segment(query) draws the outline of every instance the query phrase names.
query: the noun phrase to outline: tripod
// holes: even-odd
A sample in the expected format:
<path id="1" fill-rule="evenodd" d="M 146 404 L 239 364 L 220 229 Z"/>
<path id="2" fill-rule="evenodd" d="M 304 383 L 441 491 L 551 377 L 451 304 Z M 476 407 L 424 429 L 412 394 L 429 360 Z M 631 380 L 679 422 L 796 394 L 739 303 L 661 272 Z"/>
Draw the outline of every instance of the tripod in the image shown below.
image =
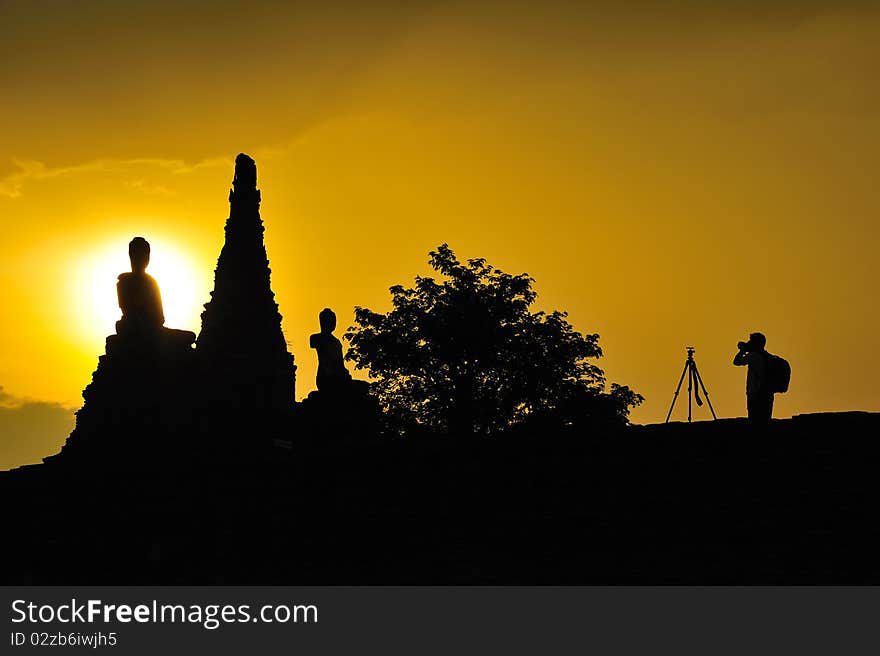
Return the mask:
<path id="1" fill-rule="evenodd" d="M 688 374 L 688 422 L 692 422 L 692 396 L 698 406 L 702 406 L 702 401 L 698 390 L 701 389 L 714 419 L 717 419 L 717 417 L 702 379 L 698 371 L 694 357 L 695 347 L 686 347 L 687 354 L 687 358 L 680 378 L 665 422 L 668 423 L 675 405 L 685 374 Z"/>

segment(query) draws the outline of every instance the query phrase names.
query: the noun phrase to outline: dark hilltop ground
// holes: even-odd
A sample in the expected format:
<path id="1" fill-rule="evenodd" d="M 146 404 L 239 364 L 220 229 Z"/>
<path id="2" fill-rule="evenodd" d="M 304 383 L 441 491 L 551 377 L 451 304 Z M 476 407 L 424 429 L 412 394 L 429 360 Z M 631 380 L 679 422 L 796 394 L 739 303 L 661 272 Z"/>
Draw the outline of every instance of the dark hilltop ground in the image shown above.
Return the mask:
<path id="1" fill-rule="evenodd" d="M 633 426 L 603 434 L 512 433 L 492 439 L 443 437 L 367 440 L 323 438 L 296 442 L 293 449 L 276 446 L 220 457 L 208 446 L 177 461 L 127 459 L 127 465 L 104 469 L 33 466 L 0 475 L 7 530 L 3 543 L 6 584 L 877 584 L 880 578 L 876 555 L 880 542 L 876 511 L 880 487 L 875 471 L 880 453 L 880 413 L 851 412 L 795 416 L 756 432 L 743 420 Z"/>

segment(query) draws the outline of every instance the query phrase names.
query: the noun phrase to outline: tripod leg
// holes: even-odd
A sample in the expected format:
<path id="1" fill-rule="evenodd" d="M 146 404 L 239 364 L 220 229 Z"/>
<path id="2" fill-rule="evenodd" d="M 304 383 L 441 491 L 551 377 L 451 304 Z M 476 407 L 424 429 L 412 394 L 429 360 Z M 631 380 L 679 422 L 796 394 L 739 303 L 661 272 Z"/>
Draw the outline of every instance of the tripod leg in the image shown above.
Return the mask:
<path id="1" fill-rule="evenodd" d="M 689 371 L 688 382 L 688 422 L 691 423 L 692 419 L 692 404 L 693 376 L 694 378 L 693 370 L 691 362 L 688 362 L 687 367 Z"/>
<path id="2" fill-rule="evenodd" d="M 687 361 L 683 370 L 677 385 L 673 398 L 665 423 L 668 423 L 676 401 L 679 394 L 682 383 L 685 375 L 689 370 Z"/>
<path id="3" fill-rule="evenodd" d="M 698 371 L 695 362 L 693 368 L 698 382 L 701 388 L 702 388 L 703 394 L 708 404 L 714 420 L 718 418 L 717 417 L 713 407 L 708 393 L 704 384 L 701 376 Z"/>
<path id="4" fill-rule="evenodd" d="M 700 389 L 698 384 L 698 380 L 696 367 L 695 362 L 691 367 L 692 369 L 691 375 L 692 373 L 694 392 L 694 398 L 695 402 L 698 407 L 702 407 L 703 402 L 700 396 Z"/>

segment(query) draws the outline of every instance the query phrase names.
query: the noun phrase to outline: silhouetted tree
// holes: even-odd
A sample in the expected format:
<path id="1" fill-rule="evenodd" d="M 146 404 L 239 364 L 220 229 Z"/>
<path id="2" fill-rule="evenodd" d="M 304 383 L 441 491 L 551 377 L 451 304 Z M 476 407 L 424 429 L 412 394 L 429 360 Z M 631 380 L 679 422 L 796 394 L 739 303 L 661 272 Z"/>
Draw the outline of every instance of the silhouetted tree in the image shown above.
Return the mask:
<path id="1" fill-rule="evenodd" d="M 446 243 L 430 253 L 430 265 L 446 279 L 439 282 L 431 277 L 417 277 L 413 288 L 391 287 L 393 309 L 385 315 L 358 306 L 355 310 L 355 324 L 344 336 L 351 343 L 346 358 L 375 379 L 374 387 L 389 416 L 401 427 L 417 425 L 440 431 L 493 433 L 533 418 L 552 418 L 563 423 L 626 423 L 629 409 L 642 401 L 642 397 L 624 386 L 612 385 L 610 393 L 606 393 L 603 371 L 587 360 L 602 356 L 597 334 L 583 335 L 573 329 L 563 312 L 530 312 L 537 295 L 527 274 L 509 275 L 478 258 L 461 263 Z"/>

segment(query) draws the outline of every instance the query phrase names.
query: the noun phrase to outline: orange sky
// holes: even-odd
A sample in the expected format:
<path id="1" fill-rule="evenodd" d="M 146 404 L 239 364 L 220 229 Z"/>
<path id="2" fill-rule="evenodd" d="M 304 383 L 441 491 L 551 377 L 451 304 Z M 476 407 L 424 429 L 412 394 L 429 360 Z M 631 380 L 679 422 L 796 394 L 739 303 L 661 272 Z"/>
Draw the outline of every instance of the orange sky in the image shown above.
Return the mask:
<path id="1" fill-rule="evenodd" d="M 719 416 L 744 413 L 744 371 L 730 366 L 737 341 L 756 329 L 793 365 L 792 391 L 777 399 L 777 415 L 843 409 L 880 410 L 874 377 L 880 366 L 875 340 L 880 314 L 872 292 L 878 274 L 874 159 L 880 140 L 880 10 L 864 2 L 810 3 L 770 9 L 760 2 L 502 3 L 328 3 L 179 2 L 75 3 L 4 2 L 0 33 L 0 222 L 0 437 L 8 454 L 30 438 L 58 444 L 65 435 L 41 436 L 47 424 L 23 421 L 24 412 L 77 406 L 115 318 L 115 274 L 127 267 L 126 244 L 138 234 L 153 242 L 156 276 L 172 306 L 168 325 L 196 330 L 222 240 L 234 155 L 243 150 L 257 159 L 273 285 L 297 362 L 299 398 L 313 387 L 315 359 L 306 342 L 322 307 L 334 307 L 342 327 L 350 323 L 354 304 L 386 310 L 389 286 L 427 272 L 427 251 L 446 241 L 461 258 L 482 257 L 506 271 L 533 275 L 542 309 L 567 309 L 577 330 L 600 333 L 608 380 L 628 384 L 649 399 L 632 417 L 639 423 L 663 420 L 689 344 L 696 346 L 698 363 Z"/>

